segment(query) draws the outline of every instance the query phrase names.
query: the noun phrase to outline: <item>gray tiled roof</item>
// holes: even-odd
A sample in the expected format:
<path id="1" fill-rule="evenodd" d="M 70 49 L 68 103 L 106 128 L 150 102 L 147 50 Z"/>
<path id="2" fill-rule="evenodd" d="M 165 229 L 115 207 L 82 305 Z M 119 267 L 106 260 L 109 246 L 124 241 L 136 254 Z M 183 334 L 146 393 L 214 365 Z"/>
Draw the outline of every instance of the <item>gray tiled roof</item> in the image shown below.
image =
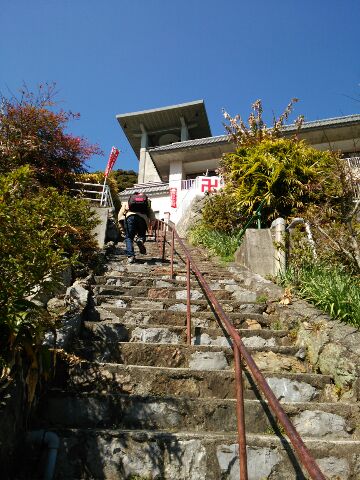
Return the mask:
<path id="1" fill-rule="evenodd" d="M 336 117 L 311 121 L 307 121 L 303 123 L 302 128 L 303 129 L 326 127 L 345 125 L 353 123 L 360 123 L 360 114 L 355 114 L 346 116 Z M 295 130 L 296 126 L 293 124 L 284 126 L 284 130 Z"/>
<path id="2" fill-rule="evenodd" d="M 154 183 L 141 184 L 137 184 L 132 187 L 128 187 L 123 191 L 119 192 L 119 197 L 125 197 L 135 193 L 136 192 L 140 192 L 148 194 L 148 195 L 153 194 L 158 194 L 165 193 L 169 191 L 169 184 L 167 183 L 158 182 Z"/>
<path id="3" fill-rule="evenodd" d="M 149 152 L 158 152 L 172 150 L 195 147 L 197 146 L 208 145 L 219 143 L 225 143 L 229 141 L 228 135 L 219 135 L 221 136 L 216 136 L 178 142 L 163 146 L 157 147 L 149 148 Z M 314 128 L 329 127 L 329 128 L 354 123 L 360 123 L 360 114 L 345 116 L 326 119 L 304 122 L 301 129 L 305 130 Z M 290 132 L 296 130 L 296 124 L 284 125 L 284 131 Z"/>
<path id="4" fill-rule="evenodd" d="M 206 145 L 218 143 L 224 143 L 228 142 L 228 135 L 222 135 L 220 136 L 216 136 L 197 139 L 178 142 L 167 145 L 156 147 L 149 148 L 149 151 L 154 152 L 178 149 L 182 148 L 186 148 L 196 146 Z"/>

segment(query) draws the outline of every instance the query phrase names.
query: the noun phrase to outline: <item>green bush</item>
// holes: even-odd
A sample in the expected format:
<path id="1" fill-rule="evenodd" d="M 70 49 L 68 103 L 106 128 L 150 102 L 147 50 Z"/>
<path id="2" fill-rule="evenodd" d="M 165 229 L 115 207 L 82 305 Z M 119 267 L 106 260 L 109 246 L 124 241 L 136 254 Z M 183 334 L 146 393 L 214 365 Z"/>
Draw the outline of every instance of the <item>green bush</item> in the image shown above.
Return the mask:
<path id="1" fill-rule="evenodd" d="M 206 200 L 202 212 L 202 222 L 209 228 L 215 229 L 215 230 L 229 234 L 234 231 L 235 228 L 239 228 L 244 219 L 237 210 L 235 199 L 229 194 L 222 191 L 218 193 L 209 195 Z"/>
<path id="2" fill-rule="evenodd" d="M 337 195 L 340 186 L 335 182 L 331 173 L 335 167 L 334 155 L 330 152 L 320 152 L 300 141 L 293 139 L 266 139 L 256 144 L 239 146 L 234 153 L 225 154 L 222 159 L 221 164 L 226 186 L 224 192 L 232 209 L 236 209 L 240 216 L 247 216 L 254 212 L 266 195 L 266 201 L 263 207 L 263 217 L 267 219 L 268 224 L 277 217 L 288 217 L 295 214 L 299 215 L 309 203 L 321 204 L 331 195 Z"/>
<path id="3" fill-rule="evenodd" d="M 231 261 L 238 246 L 238 240 L 236 236 L 232 235 L 209 228 L 202 224 L 198 224 L 191 229 L 189 233 L 189 241 L 194 245 L 201 245 L 208 249 L 213 254 L 218 256 L 225 261 Z"/>
<path id="4" fill-rule="evenodd" d="M 287 286 L 294 286 L 301 296 L 328 313 L 332 317 L 346 322 L 358 327 L 360 327 L 360 281 L 359 277 L 353 276 L 342 268 L 338 266 L 316 262 L 304 262 L 302 265 L 289 268 L 286 273 L 281 279 L 282 283 Z"/>
<path id="5" fill-rule="evenodd" d="M 0 269 L 0 350 L 3 364 L 11 364 L 18 350 L 25 347 L 30 353 L 40 341 L 42 330 L 47 327 L 47 318 L 30 302 L 25 299 L 37 288 L 52 289 L 57 282 L 62 271 L 70 264 L 74 265 L 89 261 L 94 253 L 96 245 L 91 233 L 92 229 L 97 223 L 86 201 L 72 198 L 52 188 L 40 188 L 29 166 L 24 166 L 6 175 L 0 175 L 0 250 L 1 254 Z"/>

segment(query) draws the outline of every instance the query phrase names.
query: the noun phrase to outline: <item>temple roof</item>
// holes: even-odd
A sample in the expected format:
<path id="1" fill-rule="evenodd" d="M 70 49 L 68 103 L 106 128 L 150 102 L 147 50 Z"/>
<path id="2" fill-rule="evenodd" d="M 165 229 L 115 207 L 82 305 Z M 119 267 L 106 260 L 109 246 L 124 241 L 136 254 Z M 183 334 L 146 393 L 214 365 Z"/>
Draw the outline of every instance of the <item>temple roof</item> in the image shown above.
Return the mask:
<path id="1" fill-rule="evenodd" d="M 141 136 L 144 131 L 147 132 L 149 140 L 149 147 L 155 147 L 160 145 L 159 140 L 162 135 L 171 133 L 174 139 L 180 139 L 181 125 L 182 127 L 181 118 L 183 118 L 189 130 L 189 135 L 191 139 L 197 139 L 211 136 L 211 132 L 203 99 L 191 102 L 160 108 L 116 115 L 116 117 L 136 155 L 139 157 L 141 145 Z"/>

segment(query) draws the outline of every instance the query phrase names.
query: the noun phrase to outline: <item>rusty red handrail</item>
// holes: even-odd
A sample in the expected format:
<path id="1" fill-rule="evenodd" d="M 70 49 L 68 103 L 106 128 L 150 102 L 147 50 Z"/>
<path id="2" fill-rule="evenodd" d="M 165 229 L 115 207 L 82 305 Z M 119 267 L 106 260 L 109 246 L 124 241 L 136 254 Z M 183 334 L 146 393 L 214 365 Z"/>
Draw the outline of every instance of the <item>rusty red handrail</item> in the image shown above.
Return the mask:
<path id="1" fill-rule="evenodd" d="M 181 247 L 186 257 L 187 273 L 187 341 L 191 343 L 190 287 L 190 269 L 192 269 L 204 291 L 215 312 L 233 341 L 233 345 L 235 365 L 238 430 L 239 448 L 240 480 L 247 480 L 246 440 L 245 429 L 244 404 L 242 380 L 241 359 L 245 360 L 249 371 L 258 386 L 266 398 L 271 409 L 283 427 L 291 443 L 301 462 L 308 472 L 312 480 L 326 480 L 313 457 L 307 448 L 275 395 L 247 349 L 243 343 L 239 334 L 231 322 L 195 263 L 192 258 L 190 253 L 182 240 L 174 228 L 162 222 L 164 231 L 169 228 L 172 232 L 171 251 L 171 278 L 173 278 L 173 260 L 175 244 L 175 238 Z M 162 252 L 165 252 L 165 243 L 166 239 L 164 235 L 162 239 Z"/>

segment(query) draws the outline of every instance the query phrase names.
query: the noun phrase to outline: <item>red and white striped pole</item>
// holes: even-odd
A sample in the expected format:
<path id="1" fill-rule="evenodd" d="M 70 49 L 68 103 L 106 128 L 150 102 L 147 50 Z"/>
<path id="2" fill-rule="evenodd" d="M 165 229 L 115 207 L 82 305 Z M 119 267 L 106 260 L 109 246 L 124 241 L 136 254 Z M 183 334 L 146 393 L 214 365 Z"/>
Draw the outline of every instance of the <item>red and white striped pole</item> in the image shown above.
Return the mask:
<path id="1" fill-rule="evenodd" d="M 105 170 L 104 177 L 104 181 L 102 193 L 101 195 L 100 206 L 106 206 L 106 194 L 105 196 L 106 188 L 106 184 L 107 178 L 113 167 L 115 163 L 120 152 L 117 148 L 113 146 L 110 153 L 107 165 Z"/>

